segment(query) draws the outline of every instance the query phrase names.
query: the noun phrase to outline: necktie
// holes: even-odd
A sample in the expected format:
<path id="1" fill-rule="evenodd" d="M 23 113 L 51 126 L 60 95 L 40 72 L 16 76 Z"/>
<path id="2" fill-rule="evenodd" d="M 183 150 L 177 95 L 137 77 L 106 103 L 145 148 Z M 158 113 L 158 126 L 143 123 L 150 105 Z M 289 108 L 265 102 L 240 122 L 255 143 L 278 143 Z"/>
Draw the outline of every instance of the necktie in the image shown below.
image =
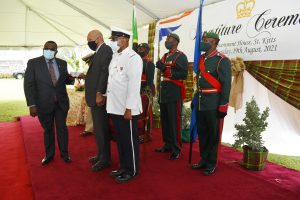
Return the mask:
<path id="1" fill-rule="evenodd" d="M 49 70 L 52 82 L 55 87 L 57 81 L 55 73 L 53 61 L 51 60 L 48 61 L 49 65 Z"/>

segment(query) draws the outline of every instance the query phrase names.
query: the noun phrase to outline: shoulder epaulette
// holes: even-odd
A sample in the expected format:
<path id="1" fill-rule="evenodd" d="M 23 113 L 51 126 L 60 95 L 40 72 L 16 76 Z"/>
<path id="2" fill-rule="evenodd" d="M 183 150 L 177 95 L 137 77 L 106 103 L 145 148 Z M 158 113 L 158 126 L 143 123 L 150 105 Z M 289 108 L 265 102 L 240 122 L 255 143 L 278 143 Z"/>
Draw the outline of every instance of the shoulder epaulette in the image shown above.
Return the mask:
<path id="1" fill-rule="evenodd" d="M 226 58 L 227 58 L 225 55 L 219 52 L 218 51 L 217 56 L 221 57 L 221 59 Z"/>

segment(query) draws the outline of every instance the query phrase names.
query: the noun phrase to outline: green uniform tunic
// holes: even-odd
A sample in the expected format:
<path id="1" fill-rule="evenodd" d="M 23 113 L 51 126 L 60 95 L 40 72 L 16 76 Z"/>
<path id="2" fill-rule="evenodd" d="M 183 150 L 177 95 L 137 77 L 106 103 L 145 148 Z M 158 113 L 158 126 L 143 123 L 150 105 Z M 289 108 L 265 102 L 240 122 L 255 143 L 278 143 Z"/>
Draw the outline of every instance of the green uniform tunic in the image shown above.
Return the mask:
<path id="1" fill-rule="evenodd" d="M 220 138 L 220 119 L 218 116 L 218 111 L 227 112 L 228 105 L 231 86 L 231 64 L 229 59 L 217 51 L 214 51 L 204 59 L 205 72 L 207 72 L 220 82 L 221 86 L 221 92 L 209 93 L 204 92 L 204 90 L 211 89 L 215 89 L 204 77 L 200 70 L 198 68 L 197 75 L 197 81 L 198 91 L 196 94 L 198 98 L 198 105 L 193 105 L 197 107 L 197 127 L 198 133 L 201 162 L 205 164 L 209 168 L 216 167 L 217 162 L 218 146 Z"/>
<path id="2" fill-rule="evenodd" d="M 143 62 L 143 70 L 142 75 L 141 88 L 141 92 L 146 90 L 149 89 L 151 90 L 153 96 L 154 94 L 154 90 L 155 90 L 153 82 L 154 78 L 155 66 L 153 62 L 146 56 L 142 58 Z"/>
<path id="3" fill-rule="evenodd" d="M 181 133 L 181 112 L 182 102 L 181 91 L 181 87 L 169 81 L 162 80 L 160 88 L 159 98 L 161 119 L 162 131 L 164 147 L 169 150 L 173 153 L 180 153 L 180 147 L 178 144 L 178 140 Z M 183 52 L 176 50 L 164 55 L 164 63 L 167 65 L 172 64 L 175 66 L 169 67 L 171 76 L 167 76 L 172 80 L 184 80 L 187 78 L 188 70 L 188 61 L 186 56 Z M 166 77 L 166 69 L 162 73 L 163 77 Z"/>

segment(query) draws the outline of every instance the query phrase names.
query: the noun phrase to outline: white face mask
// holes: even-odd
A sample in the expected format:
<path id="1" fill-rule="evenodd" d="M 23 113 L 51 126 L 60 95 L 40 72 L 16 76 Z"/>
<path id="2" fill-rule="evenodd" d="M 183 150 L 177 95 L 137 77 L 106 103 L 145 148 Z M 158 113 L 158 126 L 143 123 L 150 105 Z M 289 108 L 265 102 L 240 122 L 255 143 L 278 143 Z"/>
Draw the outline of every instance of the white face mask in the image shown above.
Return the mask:
<path id="1" fill-rule="evenodd" d="M 119 48 L 117 44 L 117 41 L 110 41 L 110 47 L 111 47 L 113 52 L 116 52 Z"/>
<path id="2" fill-rule="evenodd" d="M 46 59 L 49 60 L 53 59 L 55 55 L 55 51 L 49 50 L 43 50 L 43 54 Z"/>

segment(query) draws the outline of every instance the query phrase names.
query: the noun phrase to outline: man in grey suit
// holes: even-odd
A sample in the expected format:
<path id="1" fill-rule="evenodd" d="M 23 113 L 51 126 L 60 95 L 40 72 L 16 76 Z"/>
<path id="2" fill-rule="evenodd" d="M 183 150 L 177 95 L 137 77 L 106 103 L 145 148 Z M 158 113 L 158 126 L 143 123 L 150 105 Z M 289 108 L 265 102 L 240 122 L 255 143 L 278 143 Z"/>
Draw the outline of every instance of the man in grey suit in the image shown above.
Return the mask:
<path id="1" fill-rule="evenodd" d="M 52 161 L 55 153 L 55 146 L 54 123 L 55 125 L 60 155 L 66 163 L 72 162 L 68 152 L 68 130 L 66 124 L 66 119 L 69 108 L 69 101 L 66 89 L 66 84 L 72 84 L 74 79 L 68 74 L 66 61 L 54 57 L 57 53 L 57 44 L 52 41 L 47 41 L 44 45 L 43 52 L 43 56 L 31 59 L 28 62 L 24 78 L 24 90 L 29 111 L 32 117 L 38 116 L 40 123 L 44 130 L 44 142 L 46 154 L 42 161 L 42 165 L 45 165 Z"/>
<path id="2" fill-rule="evenodd" d="M 105 97 L 107 85 L 108 75 L 108 69 L 113 53 L 110 47 L 104 43 L 103 37 L 102 33 L 98 30 L 93 30 L 88 33 L 87 39 L 88 45 L 92 51 L 96 51 L 89 65 L 89 68 L 86 76 L 83 74 L 80 75 L 81 78 L 85 78 L 85 96 L 87 104 L 91 109 L 97 148 L 98 148 L 97 155 L 90 158 L 89 161 L 95 164 L 90 168 L 94 171 L 98 171 L 108 167 L 111 165 L 111 161 L 110 142 L 111 138 L 110 134 L 108 130 L 108 118 L 106 110 L 106 97 Z"/>

